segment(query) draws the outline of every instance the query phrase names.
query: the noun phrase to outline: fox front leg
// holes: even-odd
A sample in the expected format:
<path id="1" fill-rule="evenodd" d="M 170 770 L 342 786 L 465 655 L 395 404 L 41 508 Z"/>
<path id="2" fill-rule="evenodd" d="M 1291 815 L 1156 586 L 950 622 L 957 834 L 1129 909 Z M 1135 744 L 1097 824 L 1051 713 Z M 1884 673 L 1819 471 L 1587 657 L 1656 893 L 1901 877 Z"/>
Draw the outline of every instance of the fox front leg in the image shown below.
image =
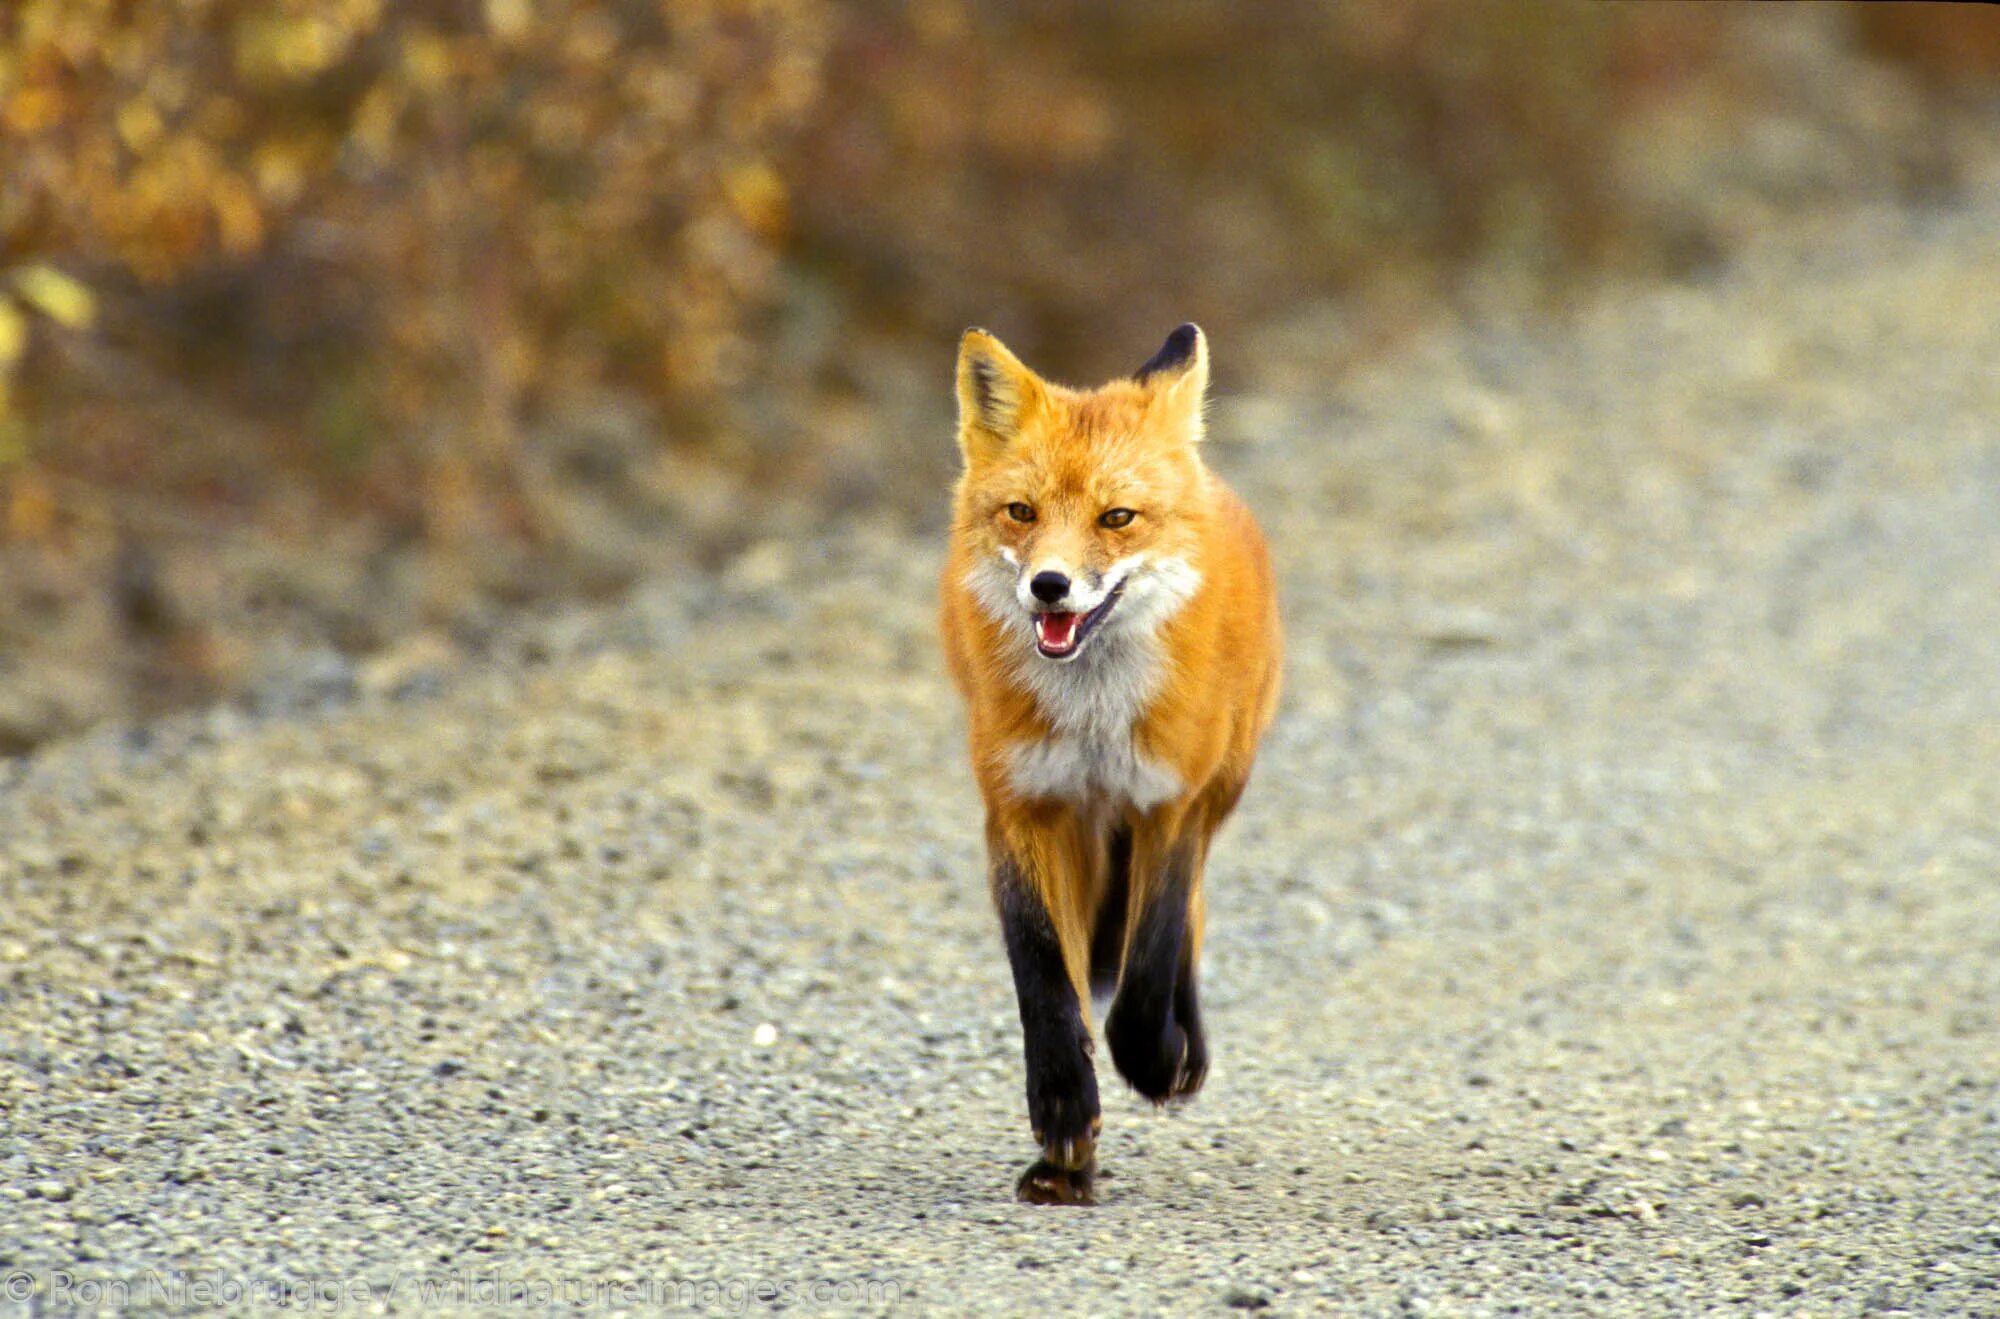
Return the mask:
<path id="1" fill-rule="evenodd" d="M 1099 1098 L 1093 1064 L 1091 1037 L 1055 925 L 1045 901 L 1012 858 L 1003 856 L 995 861 L 994 889 L 1015 984 L 1023 1032 L 1027 1098 L 1031 1127 L 1043 1153 L 1017 1183 L 1017 1197 L 1031 1204 L 1094 1204 L 1095 1142 L 1100 1123 Z"/>
<path id="2" fill-rule="evenodd" d="M 1106 1021 L 1106 1034 L 1116 1069 L 1142 1095 L 1156 1104 L 1193 1095 L 1204 1082 L 1208 1065 L 1196 984 L 1199 945 L 1198 894 L 1203 849 L 1192 839 L 1184 839 L 1162 850 L 1142 845 L 1135 851 L 1129 938 L 1121 981 Z"/>

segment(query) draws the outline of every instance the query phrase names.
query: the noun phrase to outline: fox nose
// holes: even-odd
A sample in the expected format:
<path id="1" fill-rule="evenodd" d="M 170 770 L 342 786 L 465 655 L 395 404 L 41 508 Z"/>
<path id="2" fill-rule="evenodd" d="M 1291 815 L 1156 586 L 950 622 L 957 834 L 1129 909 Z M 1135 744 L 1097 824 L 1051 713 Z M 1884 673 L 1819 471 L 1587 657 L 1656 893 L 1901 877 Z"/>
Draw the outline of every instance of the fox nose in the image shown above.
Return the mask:
<path id="1" fill-rule="evenodd" d="M 1044 603 L 1054 604 L 1068 594 L 1070 586 L 1070 579 L 1062 573 L 1051 571 L 1044 571 L 1036 574 L 1030 582 L 1030 590 L 1035 597 Z"/>

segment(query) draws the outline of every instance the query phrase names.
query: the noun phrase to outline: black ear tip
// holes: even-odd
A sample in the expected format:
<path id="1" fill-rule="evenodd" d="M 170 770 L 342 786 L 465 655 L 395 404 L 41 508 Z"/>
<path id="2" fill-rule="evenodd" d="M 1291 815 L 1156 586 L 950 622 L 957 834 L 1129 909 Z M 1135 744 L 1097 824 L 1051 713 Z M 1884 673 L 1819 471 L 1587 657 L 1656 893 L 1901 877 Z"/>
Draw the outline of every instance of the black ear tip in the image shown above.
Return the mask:
<path id="1" fill-rule="evenodd" d="M 1143 381 L 1153 374 L 1181 368 L 1192 362 L 1203 332 L 1192 322 L 1182 324 L 1171 333 L 1157 353 L 1135 373 L 1135 379 Z"/>

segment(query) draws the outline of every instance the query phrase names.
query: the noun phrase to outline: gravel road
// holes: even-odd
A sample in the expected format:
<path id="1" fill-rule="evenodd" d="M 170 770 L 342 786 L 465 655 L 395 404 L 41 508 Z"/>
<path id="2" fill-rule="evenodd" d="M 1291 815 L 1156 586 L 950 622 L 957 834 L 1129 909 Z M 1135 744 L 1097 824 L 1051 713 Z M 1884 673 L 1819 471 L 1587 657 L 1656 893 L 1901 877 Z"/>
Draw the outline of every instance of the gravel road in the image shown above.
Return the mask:
<path id="1" fill-rule="evenodd" d="M 1283 572 L 1291 652 L 1287 704 L 1209 874 L 1209 1086 L 1190 1108 L 1157 1114 L 1106 1075 L 1101 1208 L 1033 1209 L 1010 1198 L 1029 1157 L 1011 985 L 982 878 L 977 806 L 929 623 L 938 542 L 868 528 L 751 550 L 716 580 L 657 582 L 617 609 L 526 623 L 485 660 L 439 667 L 419 651 L 317 673 L 261 715 L 227 711 L 94 735 L 0 767 L 0 1309 L 294 1305 L 501 1310 L 569 1299 L 595 1308 L 1116 1313 L 2000 1315 L 2000 196 L 1937 213 L 1879 212 L 1791 235 L 1699 286 L 1607 292 L 1556 318 L 1441 331 L 1372 375 L 1224 399 L 1213 456 L 1263 515 Z"/>

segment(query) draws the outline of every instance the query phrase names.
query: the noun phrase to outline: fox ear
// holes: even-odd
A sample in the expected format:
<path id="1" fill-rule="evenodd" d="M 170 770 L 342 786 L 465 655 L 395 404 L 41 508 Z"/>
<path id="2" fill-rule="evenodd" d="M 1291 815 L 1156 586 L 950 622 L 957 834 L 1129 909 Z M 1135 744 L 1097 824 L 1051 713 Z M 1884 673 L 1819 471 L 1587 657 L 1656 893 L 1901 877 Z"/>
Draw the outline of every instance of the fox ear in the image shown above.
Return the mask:
<path id="1" fill-rule="evenodd" d="M 1203 433 L 1202 413 L 1209 376 L 1208 354 L 1205 336 L 1197 325 L 1185 323 L 1172 332 L 1155 355 L 1139 368 L 1133 377 L 1151 392 L 1155 407 L 1182 420 L 1188 425 L 1192 438 L 1199 442 Z"/>
<path id="2" fill-rule="evenodd" d="M 968 463 L 992 454 L 1015 438 L 1028 420 L 1042 407 L 1046 392 L 1041 380 L 995 337 L 981 329 L 968 329 L 961 338 L 957 372 L 960 446 Z"/>

